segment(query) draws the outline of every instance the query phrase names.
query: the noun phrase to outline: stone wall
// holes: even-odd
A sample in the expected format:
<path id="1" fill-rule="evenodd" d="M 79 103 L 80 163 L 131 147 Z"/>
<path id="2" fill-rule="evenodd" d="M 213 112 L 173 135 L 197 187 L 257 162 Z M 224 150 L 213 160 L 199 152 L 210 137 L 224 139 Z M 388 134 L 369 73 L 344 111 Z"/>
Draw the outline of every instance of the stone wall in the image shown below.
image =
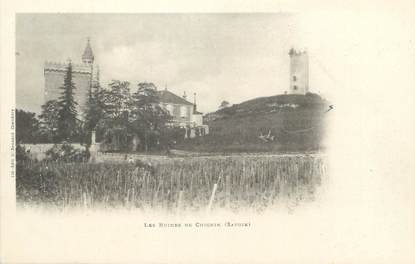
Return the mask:
<path id="1" fill-rule="evenodd" d="M 55 145 L 53 144 L 21 144 L 26 150 L 31 157 L 40 160 L 44 159 L 46 157 L 45 153 Z M 84 150 L 87 148 L 85 146 L 78 143 L 73 143 L 75 144 L 71 144 L 75 149 L 79 149 Z"/>
<path id="2" fill-rule="evenodd" d="M 152 164 L 156 164 L 164 161 L 171 160 L 171 158 L 167 156 L 155 155 L 131 154 L 133 153 L 124 154 L 122 153 L 109 153 L 97 152 L 95 156 L 95 162 L 107 162 L 112 163 L 110 162 L 116 163 L 133 162 L 137 160 L 148 163 Z"/>

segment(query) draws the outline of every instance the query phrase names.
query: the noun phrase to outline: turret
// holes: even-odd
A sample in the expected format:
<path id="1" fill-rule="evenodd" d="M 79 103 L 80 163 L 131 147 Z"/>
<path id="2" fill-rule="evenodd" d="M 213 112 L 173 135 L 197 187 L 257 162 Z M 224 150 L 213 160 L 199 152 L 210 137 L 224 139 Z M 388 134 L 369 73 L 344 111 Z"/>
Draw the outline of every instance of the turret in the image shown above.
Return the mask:
<path id="1" fill-rule="evenodd" d="M 86 47 L 82 56 L 82 62 L 86 64 L 92 65 L 94 61 L 94 57 L 91 46 L 90 45 L 90 40 L 88 37 Z"/>
<path id="2" fill-rule="evenodd" d="M 309 72 L 308 55 L 306 51 L 297 51 L 291 48 L 289 52 L 290 58 L 290 85 L 289 94 L 304 94 L 308 93 L 309 89 Z"/>

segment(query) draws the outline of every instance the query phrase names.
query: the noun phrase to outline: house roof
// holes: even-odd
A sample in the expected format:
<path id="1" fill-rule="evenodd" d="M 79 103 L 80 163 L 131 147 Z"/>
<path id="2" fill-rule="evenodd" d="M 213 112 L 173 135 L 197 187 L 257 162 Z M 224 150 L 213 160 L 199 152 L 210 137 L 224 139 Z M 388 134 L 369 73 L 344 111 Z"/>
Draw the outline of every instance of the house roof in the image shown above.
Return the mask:
<path id="1" fill-rule="evenodd" d="M 179 96 L 178 96 L 171 92 L 167 90 L 158 91 L 158 92 L 161 104 L 162 103 L 167 103 L 185 105 L 194 105 L 183 98 Z"/>

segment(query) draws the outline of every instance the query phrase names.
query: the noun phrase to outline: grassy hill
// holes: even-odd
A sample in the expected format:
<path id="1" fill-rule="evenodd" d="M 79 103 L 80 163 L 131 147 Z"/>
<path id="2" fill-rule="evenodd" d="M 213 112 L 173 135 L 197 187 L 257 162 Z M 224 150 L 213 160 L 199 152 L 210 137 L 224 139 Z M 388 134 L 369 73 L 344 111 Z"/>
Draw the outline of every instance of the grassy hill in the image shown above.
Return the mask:
<path id="1" fill-rule="evenodd" d="M 328 102 L 316 94 L 309 93 L 306 95 L 279 95 L 275 96 L 258 98 L 251 100 L 207 114 L 204 118 L 209 127 L 210 132 L 209 135 L 185 141 L 177 146 L 179 149 L 206 152 L 288 152 L 311 151 L 321 150 L 322 146 L 321 142 L 324 135 L 324 118 L 328 109 Z"/>

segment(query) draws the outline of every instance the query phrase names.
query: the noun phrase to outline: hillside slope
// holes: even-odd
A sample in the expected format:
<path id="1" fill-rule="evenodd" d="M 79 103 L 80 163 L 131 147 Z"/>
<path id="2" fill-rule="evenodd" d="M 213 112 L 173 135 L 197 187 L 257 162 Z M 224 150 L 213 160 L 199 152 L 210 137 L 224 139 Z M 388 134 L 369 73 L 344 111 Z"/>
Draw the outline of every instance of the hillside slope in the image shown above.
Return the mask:
<path id="1" fill-rule="evenodd" d="M 186 150 L 224 152 L 284 152 L 315 151 L 319 150 L 323 147 L 321 143 L 324 135 L 324 118 L 328 109 L 328 102 L 316 94 L 309 94 L 305 95 L 280 95 L 269 97 L 256 98 L 215 112 L 207 114 L 204 118 L 209 127 L 210 132 L 208 136 L 188 140 L 179 145 L 178 148 Z"/>

